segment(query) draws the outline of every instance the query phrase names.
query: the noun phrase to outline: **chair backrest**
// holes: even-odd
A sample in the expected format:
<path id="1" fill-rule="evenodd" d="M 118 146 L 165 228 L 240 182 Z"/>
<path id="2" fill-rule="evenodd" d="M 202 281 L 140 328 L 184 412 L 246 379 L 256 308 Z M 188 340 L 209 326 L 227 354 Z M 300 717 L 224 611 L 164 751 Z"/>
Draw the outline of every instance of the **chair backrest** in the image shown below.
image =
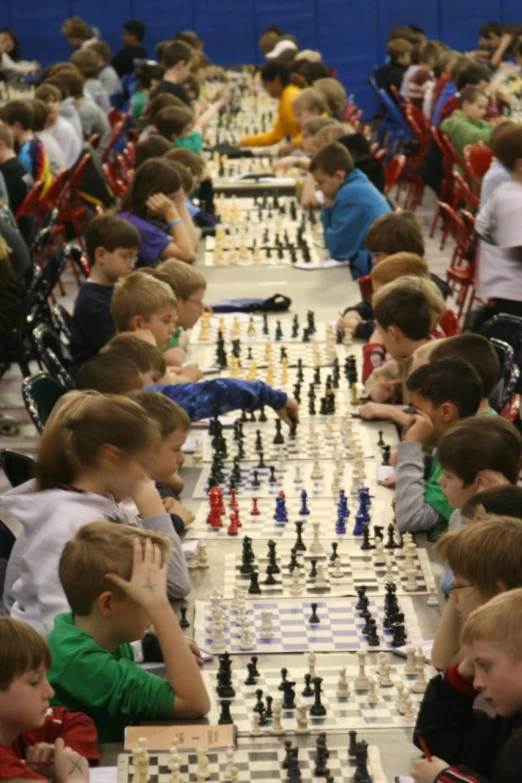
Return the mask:
<path id="1" fill-rule="evenodd" d="M 406 157 L 402 154 L 397 154 L 388 162 L 385 168 L 385 188 L 384 192 L 387 196 L 399 179 L 404 169 L 406 162 Z"/>
<path id="2" fill-rule="evenodd" d="M 5 449 L 0 452 L 0 465 L 12 487 L 16 487 L 30 480 L 35 474 L 36 461 L 32 456 L 10 449 Z"/>
<path id="3" fill-rule="evenodd" d="M 478 184 L 490 167 L 493 157 L 493 151 L 482 140 L 475 143 L 465 146 L 463 150 L 463 157 L 470 172 Z"/>
<path id="4" fill-rule="evenodd" d="M 490 342 L 496 353 L 499 362 L 500 370 L 500 376 L 498 381 L 489 396 L 490 405 L 498 412 L 503 408 L 507 401 L 515 391 L 520 377 L 520 372 L 515 362 L 515 355 L 512 346 L 506 342 L 497 338 L 491 338 Z"/>
<path id="5" fill-rule="evenodd" d="M 38 204 L 40 196 L 45 184 L 44 180 L 39 180 L 31 188 L 20 205 L 15 215 L 16 221 L 23 217 L 27 216 L 34 217 L 36 206 Z"/>
<path id="6" fill-rule="evenodd" d="M 69 346 L 72 338 L 72 329 L 73 321 L 71 315 L 62 304 L 57 304 L 51 309 L 53 323 L 62 343 L 63 343 Z"/>
<path id="7" fill-rule="evenodd" d="M 3 521 L 0 520 L 0 558 L 6 561 L 8 560 L 10 555 L 16 539 L 14 534 L 12 532 Z"/>
<path id="8" fill-rule="evenodd" d="M 54 406 L 59 398 L 67 393 L 68 389 L 51 376 L 42 372 L 24 379 L 22 385 L 22 395 L 25 406 L 34 425 L 41 434 L 43 430 L 46 422 Z"/>
<path id="9" fill-rule="evenodd" d="M 479 332 L 490 339 L 494 338 L 503 341 L 511 346 L 514 352 L 515 361 L 518 366 L 522 368 L 522 318 L 517 316 L 502 313 L 494 316 L 490 319 L 480 328 Z"/>
<path id="10" fill-rule="evenodd" d="M 364 300 L 371 300 L 373 293 L 373 288 L 372 279 L 370 275 L 366 275 L 357 279 L 357 283 L 359 287 L 361 295 Z"/>
<path id="11" fill-rule="evenodd" d="M 102 162 L 106 162 L 108 160 L 111 153 L 115 145 L 124 131 L 124 121 L 120 121 L 113 125 L 113 129 L 111 137 L 107 146 L 102 155 Z"/>
<path id="12" fill-rule="evenodd" d="M 459 172 L 459 171 L 455 169 L 453 170 L 454 190 L 454 199 L 453 203 L 456 207 L 460 202 L 465 201 L 468 206 L 473 209 L 478 210 L 479 206 L 479 199 L 471 189 L 466 181 Z"/>
<path id="13" fill-rule="evenodd" d="M 499 415 L 511 423 L 516 425 L 519 430 L 521 429 L 520 414 L 522 398 L 519 393 L 514 393 L 505 404 L 499 412 Z"/>
<path id="14" fill-rule="evenodd" d="M 55 178 L 45 193 L 40 199 L 40 208 L 47 210 L 53 208 L 60 200 L 62 193 L 66 189 L 73 170 L 70 168 L 59 173 Z"/>
<path id="15" fill-rule="evenodd" d="M 73 191 L 80 186 L 86 170 L 92 158 L 92 153 L 87 153 L 83 155 L 80 161 L 76 166 L 72 174 L 69 184 L 69 192 Z"/>
<path id="16" fill-rule="evenodd" d="M 69 389 L 74 388 L 74 383 L 68 371 L 68 368 L 71 361 L 71 356 L 67 346 L 62 343 L 57 333 L 48 324 L 41 324 L 35 328 L 32 334 L 32 340 L 35 350 L 37 356 L 48 373 L 58 380 L 61 384 Z"/>
<path id="17" fill-rule="evenodd" d="M 440 327 L 446 336 L 446 337 L 450 337 L 460 333 L 461 329 L 460 330 L 459 320 L 457 315 L 452 309 L 447 309 L 440 319 L 439 324 Z"/>
<path id="18" fill-rule="evenodd" d="M 444 221 L 448 228 L 451 236 L 452 236 L 462 254 L 465 254 L 469 245 L 470 238 L 466 226 L 460 217 L 450 205 L 438 200 L 437 204 L 442 214 Z"/>

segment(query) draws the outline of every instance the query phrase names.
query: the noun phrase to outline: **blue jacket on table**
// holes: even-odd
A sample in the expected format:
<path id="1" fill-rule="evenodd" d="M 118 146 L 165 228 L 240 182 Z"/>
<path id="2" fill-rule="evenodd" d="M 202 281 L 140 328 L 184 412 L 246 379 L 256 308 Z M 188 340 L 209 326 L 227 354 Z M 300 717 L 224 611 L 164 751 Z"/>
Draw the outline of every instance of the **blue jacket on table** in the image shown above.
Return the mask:
<path id="1" fill-rule="evenodd" d="M 239 379 L 222 378 L 214 380 L 176 385 L 164 384 L 157 384 L 147 387 L 147 390 L 157 391 L 165 395 L 185 409 L 191 421 L 218 416 L 231 411 L 242 409 L 252 412 L 264 406 L 270 407 L 277 411 L 285 406 L 287 399 L 287 393 L 274 389 L 263 381 L 248 381 Z"/>
<path id="2" fill-rule="evenodd" d="M 370 226 L 378 217 L 392 211 L 386 199 L 374 186 L 360 169 L 353 169 L 346 177 L 345 181 L 337 192 L 332 207 L 322 207 L 322 219 L 326 245 L 331 257 L 338 260 L 349 260 L 354 279 L 368 274 L 371 268 L 371 255 L 365 247 L 365 237 Z"/>

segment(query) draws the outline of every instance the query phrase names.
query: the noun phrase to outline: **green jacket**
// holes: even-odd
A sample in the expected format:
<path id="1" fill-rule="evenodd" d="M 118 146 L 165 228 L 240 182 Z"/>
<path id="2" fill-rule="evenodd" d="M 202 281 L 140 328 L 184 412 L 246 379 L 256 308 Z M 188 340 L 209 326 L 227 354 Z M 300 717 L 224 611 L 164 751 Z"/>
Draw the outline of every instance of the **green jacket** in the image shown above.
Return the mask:
<path id="1" fill-rule="evenodd" d="M 143 669 L 135 663 L 131 644 L 122 644 L 111 653 L 100 647 L 88 633 L 76 627 L 72 613 L 67 613 L 56 616 L 54 627 L 47 639 L 52 653 L 52 667 L 48 674 L 48 679 L 56 693 L 51 704 L 65 707 L 71 711 L 83 712 L 90 716 L 96 725 L 100 743 L 121 742 L 123 738 L 124 728 L 131 723 L 141 720 L 167 719 L 172 717 L 174 698 L 174 692 L 168 682 Z"/>
<path id="2" fill-rule="evenodd" d="M 451 116 L 442 122 L 440 128 L 447 135 L 458 154 L 462 157 L 464 147 L 468 145 L 481 141 L 488 143 L 495 125 L 484 120 L 476 121 L 469 120 L 460 110 L 455 110 Z"/>

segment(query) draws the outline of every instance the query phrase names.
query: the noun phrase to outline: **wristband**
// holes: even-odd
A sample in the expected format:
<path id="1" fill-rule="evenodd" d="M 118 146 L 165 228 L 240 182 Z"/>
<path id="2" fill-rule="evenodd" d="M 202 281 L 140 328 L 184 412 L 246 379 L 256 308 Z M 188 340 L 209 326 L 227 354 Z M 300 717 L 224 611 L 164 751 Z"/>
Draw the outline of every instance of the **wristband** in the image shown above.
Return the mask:
<path id="1" fill-rule="evenodd" d="M 168 223 L 168 229 L 170 230 L 174 228 L 174 227 L 182 222 L 181 219 L 178 218 Z"/>

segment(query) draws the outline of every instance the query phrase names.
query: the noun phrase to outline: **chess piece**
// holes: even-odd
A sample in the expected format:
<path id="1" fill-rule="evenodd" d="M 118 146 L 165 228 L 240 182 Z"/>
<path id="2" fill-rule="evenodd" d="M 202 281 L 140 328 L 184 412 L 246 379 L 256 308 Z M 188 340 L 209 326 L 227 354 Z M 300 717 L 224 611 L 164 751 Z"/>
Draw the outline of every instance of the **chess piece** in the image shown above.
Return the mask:
<path id="1" fill-rule="evenodd" d="M 358 650 L 357 653 L 359 665 L 359 672 L 354 684 L 355 690 L 364 690 L 368 689 L 369 685 L 369 681 L 365 670 L 367 654 L 365 650 Z"/>
<path id="2" fill-rule="evenodd" d="M 227 765 L 225 771 L 223 780 L 227 783 L 232 783 L 233 776 L 234 760 L 234 748 L 231 746 L 227 748 L 226 753 Z"/>
<path id="3" fill-rule="evenodd" d="M 386 653 L 379 653 L 379 668 L 378 675 L 381 688 L 382 687 L 390 687 L 394 684 L 390 676 L 391 668 L 387 662 L 387 658 Z"/>
<path id="4" fill-rule="evenodd" d="M 318 624 L 320 623 L 320 619 L 317 614 L 317 603 L 311 603 L 310 608 L 311 606 L 312 612 L 312 613 L 308 621 L 310 625 L 311 624 Z"/>
<path id="5" fill-rule="evenodd" d="M 197 567 L 205 569 L 209 567 L 208 557 L 206 549 L 206 546 L 204 542 L 200 540 L 197 547 Z"/>
<path id="6" fill-rule="evenodd" d="M 376 687 L 377 687 L 376 681 L 372 679 L 369 679 L 369 690 L 367 698 L 367 704 L 374 704 L 378 703 L 379 699 L 377 693 Z"/>
<path id="7" fill-rule="evenodd" d="M 282 725 L 282 703 L 279 701 L 273 704 L 273 711 L 272 724 L 269 730 L 270 734 L 277 736 L 283 735 L 285 733 L 284 729 Z"/>
<path id="8" fill-rule="evenodd" d="M 198 748 L 196 752 L 197 756 L 197 764 L 196 777 L 197 783 L 202 783 L 210 777 L 209 763 L 208 758 L 203 748 Z"/>
<path id="9" fill-rule="evenodd" d="M 264 610 L 261 613 L 261 638 L 267 639 L 273 637 L 273 631 L 272 614 L 270 611 Z"/>
<path id="10" fill-rule="evenodd" d="M 181 608 L 180 606 L 180 614 L 181 616 L 179 622 L 180 627 L 184 629 L 190 627 L 190 623 L 189 622 L 186 618 L 187 610 L 188 612 L 188 607 L 186 607 L 182 606 Z"/>
<path id="11" fill-rule="evenodd" d="M 310 708 L 310 714 L 315 717 L 318 717 L 326 715 L 326 709 L 321 701 L 321 696 L 322 690 L 321 686 L 323 679 L 319 677 L 314 677 L 312 681 L 314 689 L 314 702 Z"/>
<path id="12" fill-rule="evenodd" d="M 251 727 L 250 736 L 261 736 L 263 732 L 260 726 L 261 721 L 261 717 L 259 712 L 253 712 L 251 719 Z"/>
<path id="13" fill-rule="evenodd" d="M 297 726 L 295 730 L 297 735 L 302 735 L 310 733 L 308 722 L 308 705 L 302 702 L 297 705 L 296 714 L 296 718 Z"/>
<path id="14" fill-rule="evenodd" d="M 340 668 L 339 677 L 336 692 L 336 696 L 339 698 L 350 698 L 350 690 L 348 680 L 346 674 L 346 667 Z"/>
<path id="15" fill-rule="evenodd" d="M 412 687 L 412 692 L 422 694 L 425 692 L 427 686 L 427 682 L 425 674 L 424 663 L 425 665 L 424 654 L 420 647 L 415 654 L 415 665 L 417 677 Z"/>
<path id="16" fill-rule="evenodd" d="M 416 674 L 416 661 L 415 657 L 416 651 L 414 647 L 408 647 L 406 652 L 407 654 L 405 666 L 404 670 L 406 674 Z"/>
<path id="17" fill-rule="evenodd" d="M 438 606 L 439 604 L 439 600 L 436 586 L 432 585 L 429 589 L 429 596 L 427 600 L 427 605 L 430 606 Z"/>

